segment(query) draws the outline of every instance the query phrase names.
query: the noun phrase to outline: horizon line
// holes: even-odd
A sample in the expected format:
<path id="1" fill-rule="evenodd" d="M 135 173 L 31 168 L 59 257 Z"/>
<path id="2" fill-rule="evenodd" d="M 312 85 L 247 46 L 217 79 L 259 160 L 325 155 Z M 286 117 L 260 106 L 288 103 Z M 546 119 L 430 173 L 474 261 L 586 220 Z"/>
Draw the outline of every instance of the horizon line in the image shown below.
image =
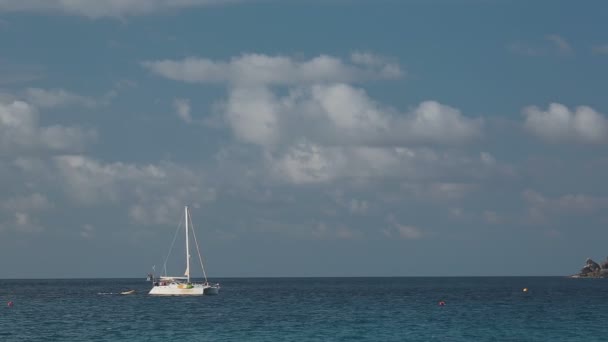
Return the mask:
<path id="1" fill-rule="evenodd" d="M 208 277 L 209 280 L 214 279 L 305 279 L 321 279 L 325 278 L 329 279 L 334 278 L 524 278 L 568 278 L 573 275 L 424 275 L 426 276 L 416 275 L 407 276 L 399 275 L 387 275 L 385 276 L 232 276 Z M 122 280 L 131 279 L 143 279 L 144 282 L 147 277 L 52 277 L 35 278 L 25 277 L 10 277 L 6 278 L 0 278 L 0 281 L 5 280 L 107 280 L 118 279 Z M 191 279 L 205 279 L 201 277 L 194 277 Z"/>

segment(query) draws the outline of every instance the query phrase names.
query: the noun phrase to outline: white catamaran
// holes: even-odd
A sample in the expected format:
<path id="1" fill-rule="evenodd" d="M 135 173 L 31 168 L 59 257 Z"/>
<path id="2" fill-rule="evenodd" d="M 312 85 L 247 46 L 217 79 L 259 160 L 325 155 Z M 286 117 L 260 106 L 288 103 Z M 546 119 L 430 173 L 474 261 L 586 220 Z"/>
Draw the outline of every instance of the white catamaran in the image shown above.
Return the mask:
<path id="1" fill-rule="evenodd" d="M 188 207 L 186 205 L 185 210 L 186 262 L 186 268 L 184 276 L 166 276 L 166 264 L 168 257 L 165 261 L 165 275 L 153 280 L 154 285 L 148 294 L 153 295 L 218 295 L 220 287 L 219 283 L 211 284 L 208 282 L 195 232 L 192 228 L 192 221 L 190 216 Z M 189 239 L 191 229 L 200 263 L 205 281 L 202 283 L 195 283 L 191 281 L 190 272 L 190 262 Z"/>

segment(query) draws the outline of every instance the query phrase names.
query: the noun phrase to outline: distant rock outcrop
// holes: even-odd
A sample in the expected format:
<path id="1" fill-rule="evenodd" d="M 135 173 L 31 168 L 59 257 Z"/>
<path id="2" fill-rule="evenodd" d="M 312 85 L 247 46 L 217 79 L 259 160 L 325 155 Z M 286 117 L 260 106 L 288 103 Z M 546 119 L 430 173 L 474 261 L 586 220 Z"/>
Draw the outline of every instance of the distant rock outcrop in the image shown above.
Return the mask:
<path id="1" fill-rule="evenodd" d="M 601 265 L 592 260 L 593 259 L 588 258 L 585 265 L 578 274 L 577 274 L 572 277 L 579 278 L 608 278 L 608 257 Z"/>

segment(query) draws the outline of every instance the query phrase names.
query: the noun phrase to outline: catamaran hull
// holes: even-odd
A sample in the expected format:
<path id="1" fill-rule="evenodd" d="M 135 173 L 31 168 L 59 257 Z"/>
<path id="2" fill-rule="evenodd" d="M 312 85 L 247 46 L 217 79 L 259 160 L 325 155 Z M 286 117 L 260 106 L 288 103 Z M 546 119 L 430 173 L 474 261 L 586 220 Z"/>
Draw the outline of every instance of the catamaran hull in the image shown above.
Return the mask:
<path id="1" fill-rule="evenodd" d="M 200 296 L 205 294 L 205 289 L 202 287 L 195 287 L 187 289 L 188 288 L 181 288 L 166 286 L 154 286 L 149 293 L 151 295 L 157 295 L 180 296 Z"/>
<path id="2" fill-rule="evenodd" d="M 204 294 L 207 295 L 218 295 L 219 293 L 219 286 L 209 286 L 211 287 L 206 287 L 204 290 Z"/>

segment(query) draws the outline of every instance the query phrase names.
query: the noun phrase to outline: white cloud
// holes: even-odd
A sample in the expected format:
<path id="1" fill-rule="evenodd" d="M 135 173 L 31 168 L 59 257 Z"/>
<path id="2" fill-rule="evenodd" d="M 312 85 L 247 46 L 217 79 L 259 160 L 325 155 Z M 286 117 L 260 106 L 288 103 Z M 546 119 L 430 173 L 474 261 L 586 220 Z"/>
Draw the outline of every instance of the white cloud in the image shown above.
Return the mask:
<path id="1" fill-rule="evenodd" d="M 414 117 L 407 133 L 413 136 L 418 140 L 430 142 L 451 143 L 468 140 L 477 137 L 480 133 L 482 123 L 481 119 L 470 119 L 462 115 L 459 110 L 446 106 L 434 101 L 427 101 L 420 104 L 418 108 L 414 111 Z"/>
<path id="2" fill-rule="evenodd" d="M 353 86 L 348 83 L 380 79 L 394 79 L 403 75 L 399 65 L 383 57 L 369 53 L 353 53 L 350 63 L 335 57 L 323 55 L 307 60 L 297 60 L 283 56 L 271 56 L 260 54 L 247 54 L 233 58 L 226 62 L 194 57 L 178 60 L 148 61 L 141 64 L 155 73 L 170 79 L 194 83 L 219 83 L 228 85 L 229 97 L 219 108 L 235 135 L 240 141 L 267 147 L 297 143 L 304 140 L 324 145 L 333 144 L 378 145 L 399 145 L 415 143 L 448 144 L 465 142 L 480 136 L 484 121 L 466 117 L 457 109 L 432 101 L 423 102 L 409 113 L 402 113 L 377 103 L 366 94 L 365 90 Z M 286 85 L 286 91 L 275 88 Z"/>
<path id="3" fill-rule="evenodd" d="M 385 57 L 371 53 L 365 52 L 357 52 L 352 54 L 351 55 L 351 61 L 356 64 L 366 65 L 371 67 L 378 68 L 379 74 L 384 76 L 389 79 L 402 77 L 404 73 L 398 63 L 392 62 Z"/>
<path id="4" fill-rule="evenodd" d="M 225 106 L 225 116 L 231 127 L 236 137 L 242 141 L 262 145 L 272 145 L 278 142 L 280 131 L 279 122 L 281 111 L 281 104 L 268 89 L 256 87 L 254 88 L 238 88 L 231 92 L 230 96 Z"/>
<path id="5" fill-rule="evenodd" d="M 326 183 L 340 179 L 358 183 L 367 182 L 371 180 L 378 180 L 384 177 L 404 177 L 413 176 L 417 171 L 414 166 L 417 160 L 420 166 L 426 162 L 424 153 L 403 154 L 400 149 L 388 148 L 374 148 L 360 147 L 326 146 L 305 142 L 290 146 L 285 152 L 266 153 L 266 163 L 270 171 L 269 175 L 277 180 L 293 184 L 305 184 Z"/>
<path id="6" fill-rule="evenodd" d="M 97 134 L 93 129 L 86 130 L 79 127 L 69 127 L 60 125 L 46 126 L 40 126 L 38 122 L 38 112 L 36 108 L 26 102 L 20 101 L 13 101 L 11 102 L 0 102 L 0 152 L 9 153 L 14 153 L 25 150 L 77 151 L 82 150 L 86 143 L 96 139 Z"/>
<path id="7" fill-rule="evenodd" d="M 83 155 L 60 155 L 47 159 L 27 159 L 21 158 L 14 164 L 24 172 L 26 178 L 41 180 L 45 184 L 52 184 L 65 195 L 73 206 L 87 206 L 104 204 L 119 205 L 125 208 L 124 215 L 129 217 L 134 223 L 147 225 L 175 223 L 184 205 L 190 205 L 197 207 L 206 202 L 214 201 L 216 197 L 216 189 L 205 185 L 202 171 L 185 166 L 168 162 L 161 162 L 154 164 L 141 164 L 117 162 L 105 162 Z M 41 195 L 36 195 L 4 201 L 3 206 L 31 210 L 48 204 Z"/>
<path id="8" fill-rule="evenodd" d="M 87 107 L 94 107 L 97 105 L 97 101 L 92 98 L 72 93 L 63 89 L 51 89 L 29 88 L 25 92 L 25 98 L 27 102 L 35 105 L 40 108 L 44 108 L 63 107 L 73 105 L 77 105 Z"/>
<path id="9" fill-rule="evenodd" d="M 311 99 L 315 104 L 323 115 L 333 124 L 337 131 L 342 131 L 353 135 L 357 135 L 366 131 L 370 131 L 383 133 L 387 131 L 389 127 L 389 118 L 387 114 L 383 113 L 376 103 L 371 100 L 362 89 L 357 89 L 345 84 L 333 84 L 328 86 L 324 85 L 314 85 L 311 90 Z"/>
<path id="10" fill-rule="evenodd" d="M 66 190 L 73 198 L 84 204 L 97 202 L 103 200 L 117 201 L 120 199 L 119 192 L 124 189 L 124 185 L 130 185 L 142 183 L 161 182 L 167 177 L 166 171 L 162 168 L 154 165 L 147 165 L 141 166 L 133 164 L 118 163 L 103 163 L 85 156 L 79 155 L 64 155 L 54 157 L 54 163 L 60 175 Z"/>
<path id="11" fill-rule="evenodd" d="M 492 165 L 488 166 L 477 158 L 452 152 L 447 153 L 427 148 L 409 148 L 338 146 L 325 146 L 308 142 L 300 142 L 280 151 L 265 153 L 265 163 L 268 171 L 264 172 L 271 181 L 295 184 L 320 184 L 341 180 L 349 183 L 362 185 L 386 181 L 396 181 L 404 186 L 399 191 L 408 190 L 417 197 L 434 200 L 452 200 L 462 198 L 477 188 L 476 182 L 502 170 Z M 451 179 L 459 179 L 463 181 L 442 181 L 448 174 Z"/>
<path id="12" fill-rule="evenodd" d="M 190 103 L 188 99 L 179 99 L 179 98 L 174 100 L 174 105 L 176 112 L 177 116 L 182 120 L 187 123 L 191 123 L 192 122 L 192 118 L 190 113 L 191 109 Z"/>
<path id="13" fill-rule="evenodd" d="M 450 144 L 467 142 L 480 136 L 483 125 L 483 120 L 469 118 L 461 114 L 459 110 L 433 101 L 425 101 L 409 113 L 400 113 L 390 108 L 383 107 L 368 97 L 364 90 L 345 84 L 318 84 L 293 88 L 287 95 L 280 97 L 273 93 L 269 88 L 261 87 L 236 88 L 232 90 L 224 108 L 224 114 L 236 137 L 241 141 L 264 146 L 288 143 L 302 139 L 326 145 L 338 144 L 372 146 L 399 146 L 424 143 L 433 144 Z"/>
<path id="14" fill-rule="evenodd" d="M 301 143 L 292 147 L 282 156 L 277 161 L 271 157 L 269 161 L 275 174 L 293 184 L 321 183 L 333 180 L 337 175 L 338 170 L 343 162 L 339 151 L 324 148 L 320 146 L 312 144 Z"/>
<path id="15" fill-rule="evenodd" d="M 392 79 L 404 76 L 399 65 L 383 57 L 369 53 L 353 53 L 348 61 L 325 55 L 306 60 L 298 60 L 287 57 L 250 54 L 235 57 L 227 61 L 192 58 L 141 63 L 149 70 L 166 78 L 192 83 L 226 84 L 228 97 L 215 108 L 240 144 L 235 144 L 238 148 L 224 151 L 218 155 L 223 177 L 235 176 L 233 170 L 243 170 L 234 182 L 251 186 L 260 181 L 275 185 L 316 185 L 339 181 L 362 185 L 389 180 L 423 181 L 432 188 L 433 198 L 460 199 L 473 188 L 465 181 L 442 182 L 438 179 L 452 172 L 468 177 L 484 173 L 488 165 L 497 165 L 496 160 L 487 152 L 474 158 L 439 151 L 441 146 L 451 146 L 469 142 L 481 136 L 484 123 L 481 118 L 469 118 L 455 108 L 433 101 L 426 101 L 405 112 L 380 104 L 370 97 L 364 89 L 348 84 L 378 79 Z M 353 213 L 365 213 L 369 206 L 368 202 L 354 199 L 342 206 Z M 134 206 L 131 217 L 145 217 L 147 213 Z M 425 145 L 436 145 L 437 151 L 430 148 L 419 148 Z M 236 149 L 245 150 L 234 155 Z"/>
<path id="16" fill-rule="evenodd" d="M 606 142 L 608 135 L 608 120 L 601 114 L 589 107 L 585 106 L 577 107 L 575 111 L 569 110 L 566 106 L 556 103 L 552 103 L 546 111 L 534 106 L 525 108 L 523 112 L 525 119 L 524 127 L 533 134 L 549 142 L 562 142 L 573 141 L 587 143 L 601 143 Z"/>
<path id="17" fill-rule="evenodd" d="M 121 17 L 131 15 L 139 15 L 153 13 L 161 13 L 168 10 L 198 7 L 238 2 L 240 0 L 0 0 L 0 11 L 26 11 L 57 12 L 72 15 L 80 15 L 92 18 L 107 17 Z"/>
<path id="18" fill-rule="evenodd" d="M 169 79 L 193 83 L 228 83 L 242 86 L 259 85 L 284 85 L 307 84 L 322 82 L 348 82 L 378 79 L 392 79 L 401 77 L 403 73 L 397 64 L 382 61 L 379 57 L 368 55 L 354 55 L 355 64 L 349 64 L 336 57 L 323 55 L 304 61 L 297 60 L 284 56 L 270 56 L 262 54 L 244 54 L 227 62 L 191 57 L 179 60 L 146 61 L 141 64 L 154 73 Z"/>

